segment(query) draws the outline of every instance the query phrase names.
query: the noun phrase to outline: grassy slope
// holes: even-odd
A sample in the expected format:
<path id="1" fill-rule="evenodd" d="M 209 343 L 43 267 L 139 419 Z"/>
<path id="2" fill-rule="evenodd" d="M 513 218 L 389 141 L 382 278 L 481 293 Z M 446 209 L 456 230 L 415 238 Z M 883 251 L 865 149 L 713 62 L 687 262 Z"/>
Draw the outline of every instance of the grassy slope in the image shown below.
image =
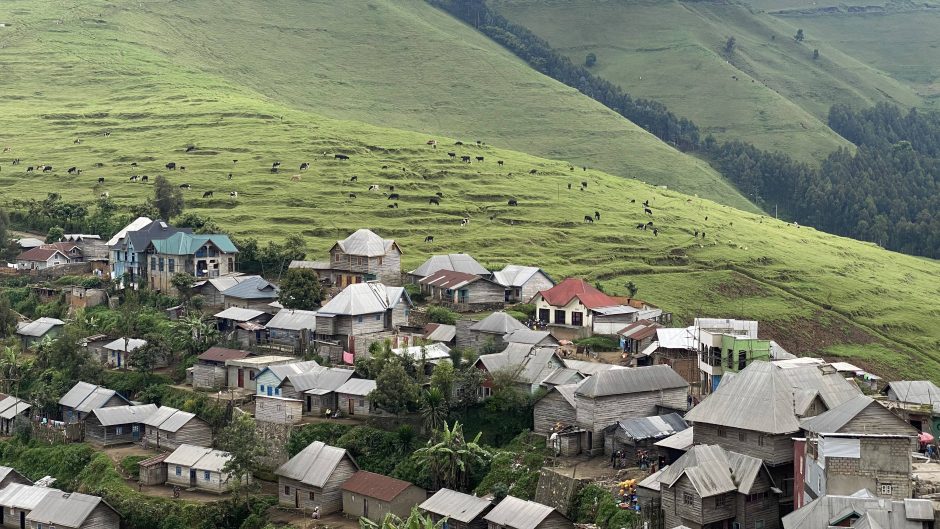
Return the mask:
<path id="1" fill-rule="evenodd" d="M 295 108 L 313 111 L 327 116 L 504 145 L 514 149 L 563 160 L 699 194 L 746 210 L 754 208 L 715 171 L 699 159 L 681 154 L 638 127 L 575 90 L 539 74 L 489 39 L 419 0 L 376 0 L 368 2 L 338 2 L 331 0 L 286 0 L 277 2 L 249 0 L 199 0 L 182 7 L 178 1 L 153 0 L 107 9 L 105 18 L 115 31 L 106 36 L 156 49 L 176 63 L 192 65 Z"/>
<path id="2" fill-rule="evenodd" d="M 906 106 L 918 104 L 920 99 L 906 86 L 844 54 L 820 45 L 822 57 L 817 61 L 812 60 L 813 43 L 798 44 L 791 38 L 796 30 L 783 20 L 752 11 L 742 5 L 717 2 L 596 1 L 552 2 L 544 0 L 498 0 L 493 4 L 506 17 L 525 25 L 579 62 L 589 51 L 598 55 L 597 73 L 625 87 L 629 92 L 662 101 L 678 114 L 688 116 L 717 137 L 745 139 L 764 149 L 779 150 L 804 159 L 819 159 L 846 142 L 824 124 L 829 106 L 835 101 L 867 105 L 886 98 Z M 730 59 L 721 51 L 727 39 L 733 35 L 738 44 Z"/>
<path id="3" fill-rule="evenodd" d="M 174 183 L 189 182 L 188 208 L 211 216 L 234 234 L 276 238 L 299 232 L 308 239 L 310 256 L 323 255 L 333 241 L 364 225 L 399 240 L 405 251 L 405 268 L 417 265 L 430 253 L 468 251 L 493 268 L 511 262 L 544 266 L 553 276 L 581 275 L 602 281 L 610 291 L 623 293 L 626 280 L 636 280 L 642 296 L 671 310 L 683 321 L 696 315 L 761 318 L 763 331 L 797 352 L 851 355 L 886 373 L 940 378 L 940 368 L 932 358 L 940 344 L 937 262 L 887 252 L 870 245 L 795 227 L 711 202 L 595 171 L 569 171 L 568 165 L 487 145 L 456 148 L 462 154 L 486 156 L 486 163 L 469 165 L 448 160 L 444 149 L 425 146 L 426 135 L 331 119 L 290 108 L 223 79 L 188 69 L 147 48 L 114 42 L 124 31 L 94 17 L 88 20 L 38 21 L 20 27 L 15 39 L 5 34 L 0 59 L 5 66 L 0 83 L 0 143 L 8 148 L 0 175 L 0 201 L 59 192 L 68 200 L 90 200 L 106 191 L 121 204 L 139 203 L 151 193 L 150 184 L 128 182 L 130 174 L 168 174 Z M 386 197 L 365 190 L 369 184 L 396 185 L 400 209 L 389 209 Z M 633 227 L 648 220 L 638 203 L 650 199 L 659 236 Z M 56 166 L 55 174 L 26 175 L 24 167 L 42 162 Z M 296 183 L 291 181 L 292 170 L 305 160 L 313 165 Z M 276 176 L 266 171 L 275 158 L 289 168 Z M 440 189 L 445 197 L 440 207 L 428 205 L 427 198 Z M 163 170 L 167 160 L 188 166 L 185 173 Z M 86 169 L 83 175 L 70 178 L 63 170 L 73 165 Z M 581 218 L 598 210 L 602 221 L 586 225 Z M 349 162 L 334 161 L 331 154 L 340 151 L 353 156 Z M 11 168 L 6 157 L 22 157 L 25 165 Z M 29 21 L 27 14 L 5 13 L 1 17 Z M 707 239 L 693 239 L 693 229 L 705 230 Z M 471 226 L 459 228 L 459 218 L 472 217 Z M 505 205 L 509 196 L 520 200 L 517 209 Z M 201 199 L 204 190 L 216 191 L 216 198 Z M 183 153 L 187 144 L 199 146 L 194 154 Z M 237 201 L 225 196 L 230 189 L 240 192 Z M 428 234 L 436 236 L 433 244 L 421 242 Z M 588 182 L 587 191 L 577 191 L 582 180 Z M 500 169 L 493 160 L 507 161 Z"/>

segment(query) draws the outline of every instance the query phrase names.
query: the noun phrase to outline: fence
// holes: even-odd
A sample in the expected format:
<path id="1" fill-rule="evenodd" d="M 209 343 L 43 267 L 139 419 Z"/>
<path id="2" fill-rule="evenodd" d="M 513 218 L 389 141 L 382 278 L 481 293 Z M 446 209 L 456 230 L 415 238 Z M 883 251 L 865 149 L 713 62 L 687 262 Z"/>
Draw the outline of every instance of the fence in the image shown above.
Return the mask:
<path id="1" fill-rule="evenodd" d="M 76 442 L 82 442 L 84 439 L 84 423 L 71 423 L 67 424 L 56 421 L 48 421 L 44 423 L 39 420 L 31 420 L 32 430 L 32 437 L 37 440 L 51 444 L 60 444 Z"/>

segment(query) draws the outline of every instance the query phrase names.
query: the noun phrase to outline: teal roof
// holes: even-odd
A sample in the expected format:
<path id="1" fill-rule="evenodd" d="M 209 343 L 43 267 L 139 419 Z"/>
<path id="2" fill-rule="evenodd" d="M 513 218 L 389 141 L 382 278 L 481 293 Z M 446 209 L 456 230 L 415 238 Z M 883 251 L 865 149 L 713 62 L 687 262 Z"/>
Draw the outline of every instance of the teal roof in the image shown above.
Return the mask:
<path id="1" fill-rule="evenodd" d="M 221 234 L 198 234 L 176 233 L 166 239 L 156 240 L 152 241 L 155 249 L 158 253 L 174 255 L 191 255 L 196 253 L 198 249 L 210 241 L 224 253 L 236 253 L 237 249 L 227 235 Z"/>

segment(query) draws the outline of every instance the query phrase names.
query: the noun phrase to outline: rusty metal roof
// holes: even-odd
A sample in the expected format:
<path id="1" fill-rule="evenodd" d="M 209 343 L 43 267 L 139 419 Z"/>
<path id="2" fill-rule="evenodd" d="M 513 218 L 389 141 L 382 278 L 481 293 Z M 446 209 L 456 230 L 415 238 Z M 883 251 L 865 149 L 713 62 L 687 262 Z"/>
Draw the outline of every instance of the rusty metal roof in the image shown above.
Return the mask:
<path id="1" fill-rule="evenodd" d="M 409 487 L 414 485 L 408 482 L 383 475 L 366 471 L 360 470 L 347 480 L 341 487 L 343 491 L 345 491 L 377 499 L 381 501 L 392 501 Z"/>

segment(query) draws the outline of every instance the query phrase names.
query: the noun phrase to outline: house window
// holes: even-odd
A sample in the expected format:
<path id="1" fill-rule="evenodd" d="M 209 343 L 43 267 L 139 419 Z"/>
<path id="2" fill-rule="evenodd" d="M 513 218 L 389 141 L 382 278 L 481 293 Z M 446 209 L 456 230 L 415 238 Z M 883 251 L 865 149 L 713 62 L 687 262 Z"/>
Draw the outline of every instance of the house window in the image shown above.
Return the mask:
<path id="1" fill-rule="evenodd" d="M 683 495 L 683 504 L 687 506 L 692 506 L 694 503 L 694 498 L 692 494 L 690 493 L 684 492 Z"/>
<path id="2" fill-rule="evenodd" d="M 583 324 L 583 313 L 581 312 L 572 312 L 572 325 L 575 326 L 582 326 Z"/>
<path id="3" fill-rule="evenodd" d="M 132 425 L 132 432 L 136 434 L 139 433 L 140 427 L 139 425 Z"/>
<path id="4" fill-rule="evenodd" d="M 259 393 L 263 394 L 265 391 L 265 386 L 262 384 L 258 386 L 259 388 Z"/>
<path id="5" fill-rule="evenodd" d="M 281 392 L 281 390 L 280 388 L 276 388 L 275 391 L 275 396 L 280 396 Z"/>
<path id="6" fill-rule="evenodd" d="M 206 481 L 210 481 L 210 471 L 204 471 L 204 480 Z"/>
<path id="7" fill-rule="evenodd" d="M 716 429 L 716 433 L 718 437 L 726 437 L 727 433 L 724 427 L 717 427 Z"/>
<path id="8" fill-rule="evenodd" d="M 160 257 L 159 259 L 158 257 L 158 271 L 163 272 L 164 270 L 164 258 Z"/>
<path id="9" fill-rule="evenodd" d="M 182 472 L 181 471 L 181 466 L 177 465 L 175 468 L 175 472 L 176 476 L 181 476 Z"/>
<path id="10" fill-rule="evenodd" d="M 764 446 L 765 439 L 764 435 L 760 434 L 762 435 L 758 435 L 758 439 L 757 442 L 758 446 Z"/>
<path id="11" fill-rule="evenodd" d="M 290 495 L 290 486 L 286 486 L 285 484 L 284 489 L 284 494 L 286 495 Z"/>
<path id="12" fill-rule="evenodd" d="M 363 323 L 363 316 L 359 315 L 361 316 L 357 316 L 357 323 Z"/>
<path id="13" fill-rule="evenodd" d="M 310 501 L 314 501 L 315 499 L 315 494 L 313 491 L 309 491 L 308 494 L 308 498 Z"/>
<path id="14" fill-rule="evenodd" d="M 168 258 L 168 269 L 169 273 L 175 273 L 175 259 L 173 258 Z"/>
<path id="15" fill-rule="evenodd" d="M 724 495 L 720 495 L 715 497 L 715 507 L 716 509 L 725 507 L 726 505 L 726 498 Z"/>
<path id="16" fill-rule="evenodd" d="M 376 314 L 374 319 L 376 320 L 374 321 L 381 321 L 381 314 Z"/>
<path id="17" fill-rule="evenodd" d="M 228 270 L 231 271 L 229 272 L 234 271 L 234 260 L 233 258 L 229 258 L 228 261 Z"/>
<path id="18" fill-rule="evenodd" d="M 118 435 L 122 435 L 123 433 L 123 426 L 116 426 L 115 429 L 115 434 Z"/>
<path id="19" fill-rule="evenodd" d="M 756 520 L 755 523 L 755 529 L 764 529 L 765 527 L 765 525 L 764 520 Z"/>
<path id="20" fill-rule="evenodd" d="M 156 269 L 156 265 L 157 261 L 156 257 L 151 257 L 151 268 L 150 266 L 151 271 L 155 271 Z"/>
<path id="21" fill-rule="evenodd" d="M 251 370 L 249 370 L 249 380 L 255 380 L 255 371 Z M 263 385 L 262 388 L 263 390 Z"/>
<path id="22" fill-rule="evenodd" d="M 884 496 L 891 496 L 893 492 L 893 485 L 890 483 L 882 483 L 878 485 L 879 495 Z"/>
<path id="23" fill-rule="evenodd" d="M 364 399 L 359 399 L 358 404 L 359 407 L 363 407 L 365 406 L 365 402 Z"/>
<path id="24" fill-rule="evenodd" d="M 564 310 L 555 310 L 555 314 L 554 321 L 555 324 L 564 325 L 566 322 L 566 314 Z"/>
<path id="25" fill-rule="evenodd" d="M 740 431 L 738 436 L 740 442 L 746 442 L 747 440 L 747 433 L 742 431 L 741 433 Z"/>

